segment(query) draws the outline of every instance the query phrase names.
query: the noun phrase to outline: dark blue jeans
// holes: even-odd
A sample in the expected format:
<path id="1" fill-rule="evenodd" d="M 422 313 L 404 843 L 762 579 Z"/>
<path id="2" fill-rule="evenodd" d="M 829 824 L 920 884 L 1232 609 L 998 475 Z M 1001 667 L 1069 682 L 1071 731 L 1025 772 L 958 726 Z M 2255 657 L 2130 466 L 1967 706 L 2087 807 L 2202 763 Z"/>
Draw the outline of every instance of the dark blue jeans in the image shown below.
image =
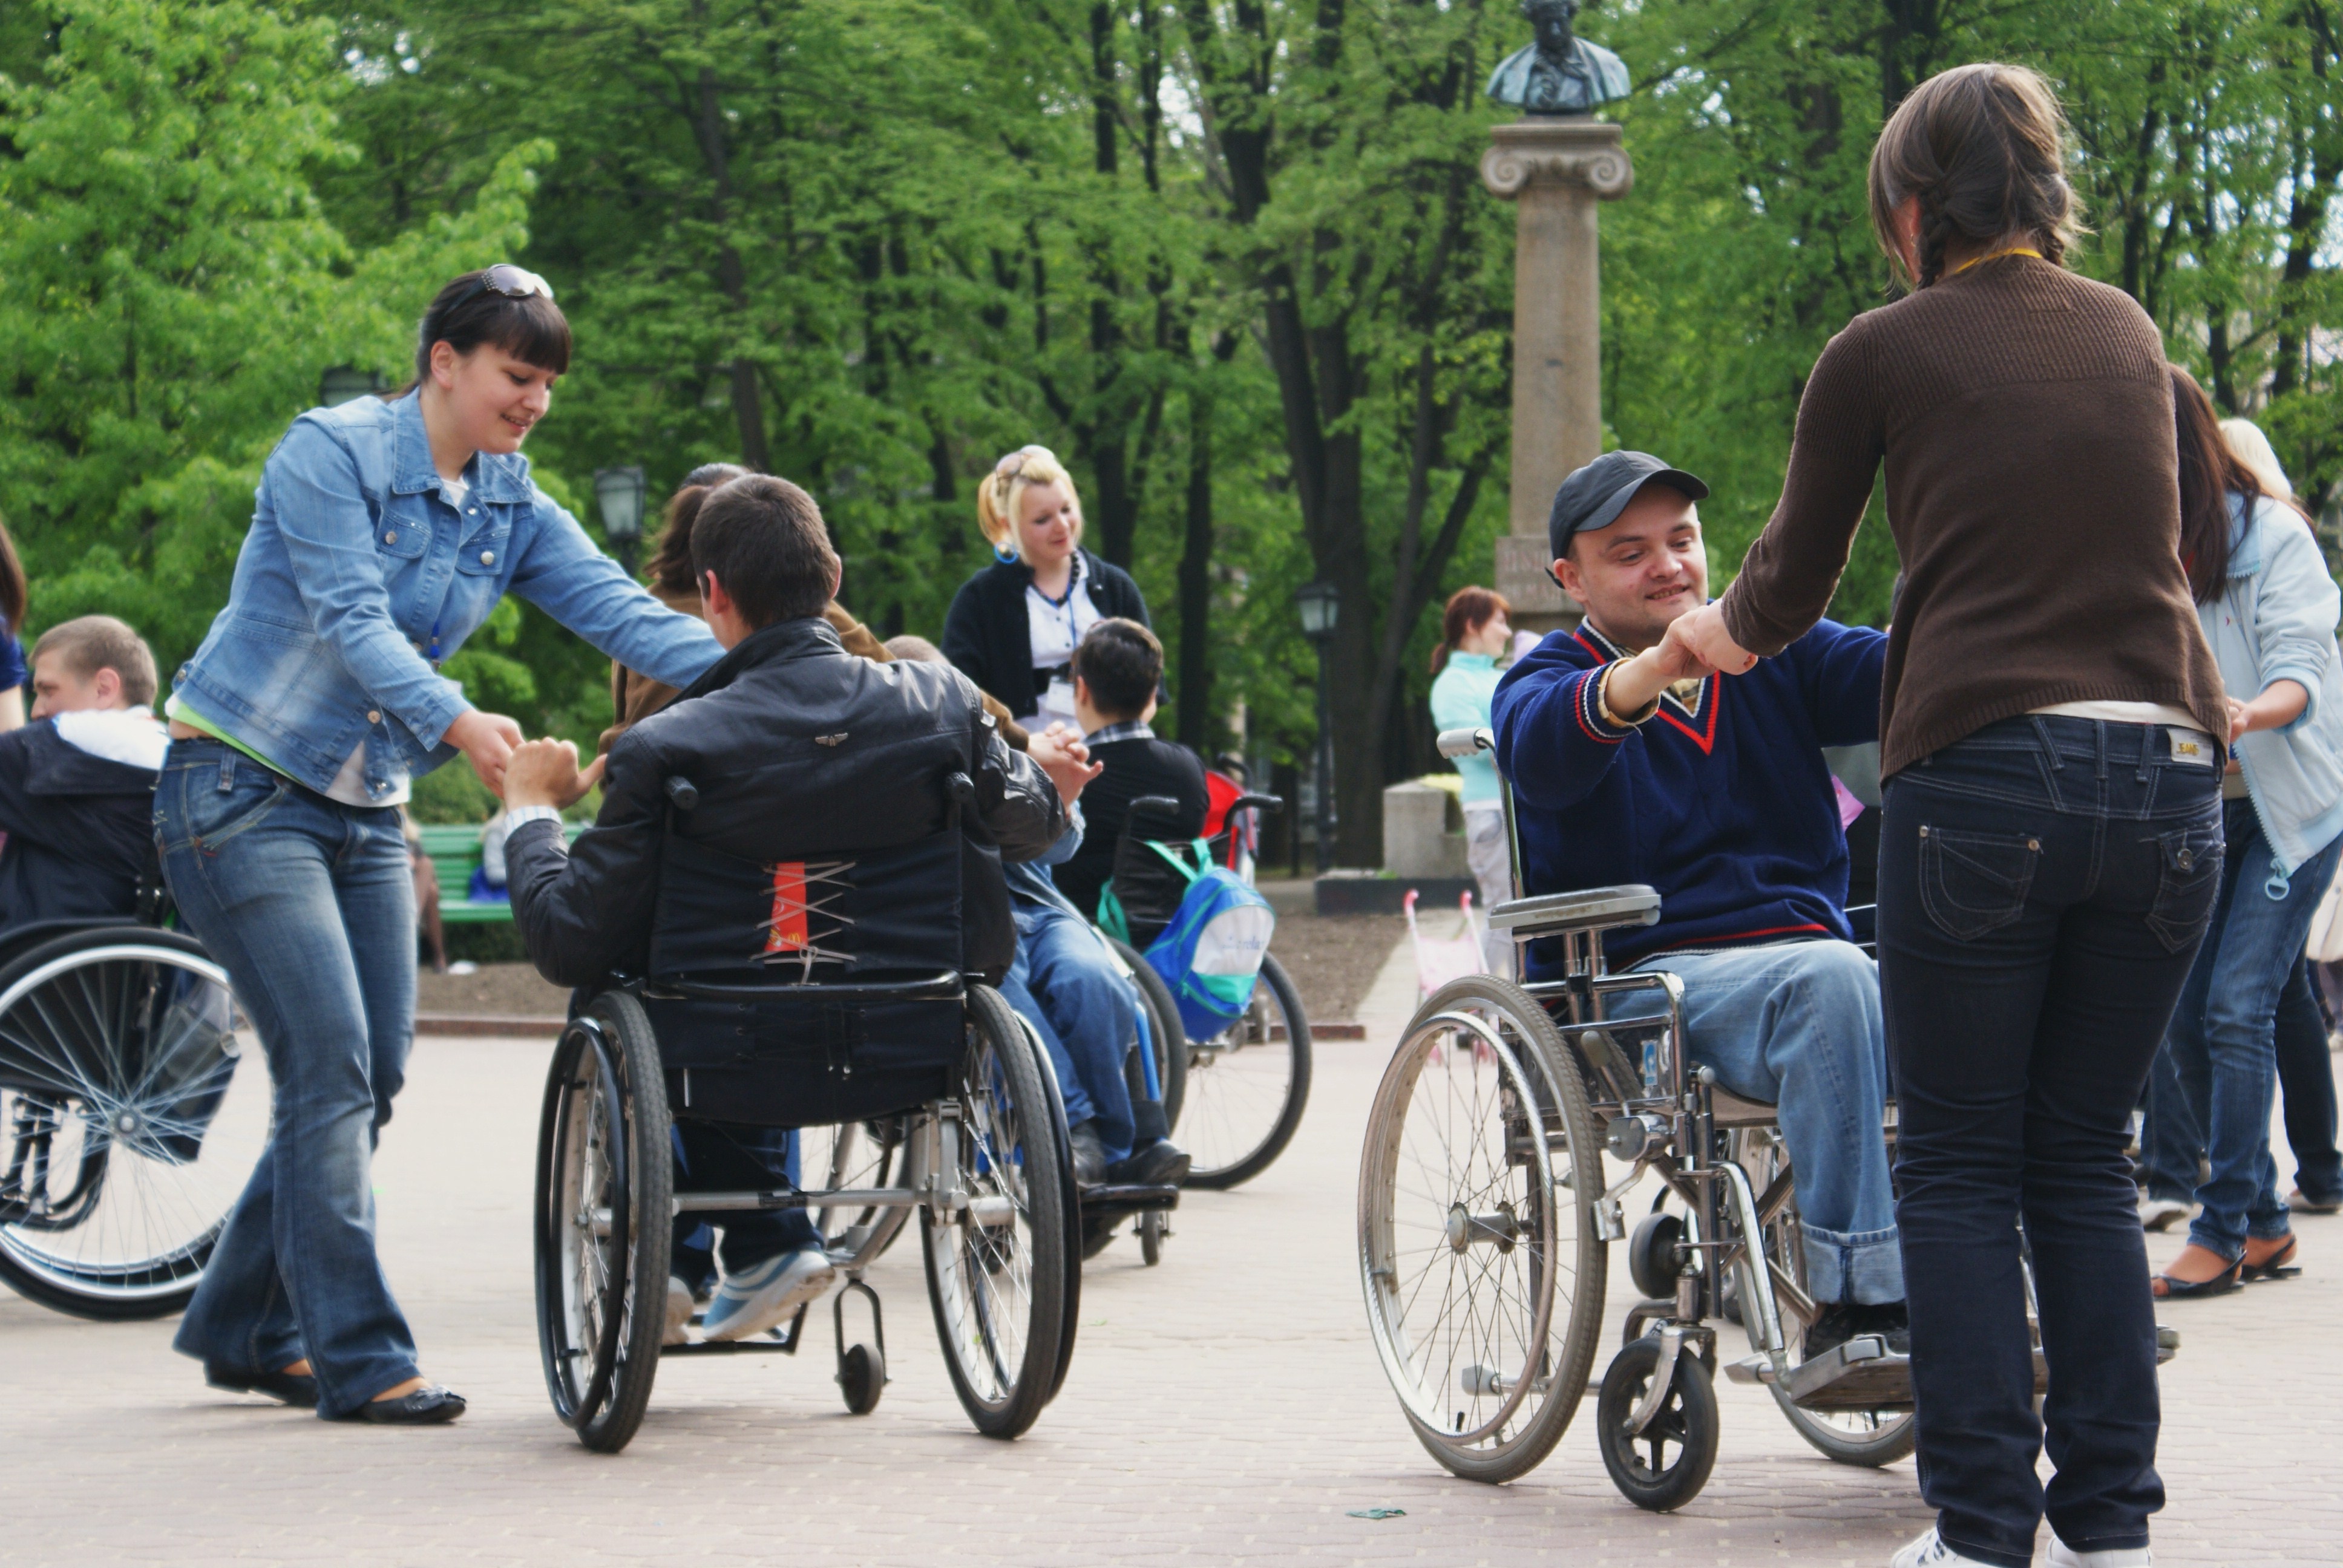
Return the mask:
<path id="1" fill-rule="evenodd" d="M 1900 1104 L 1897 1211 L 1911 1322 L 1920 1485 L 1948 1545 L 1982 1562 L 2026 1568 L 2042 1517 L 2077 1551 L 2142 1547 L 2164 1492 L 2153 1463 L 2160 1420 L 2151 1295 L 2128 1157 L 2129 1119 L 2210 915 L 2223 862 L 2217 749 L 2187 730 L 2029 716 L 1998 722 L 1898 772 L 1886 788 L 1881 849 L 1878 930 L 1887 1037 Z M 2041 1422 L 2035 1414 L 2020 1223 L 2030 1250 L 2049 1387 Z M 2055 1475 L 2046 1491 L 2035 1473 L 2046 1423 Z"/>
<path id="2" fill-rule="evenodd" d="M 2309 922 L 2333 873 L 2343 841 L 2328 844 L 2299 867 L 2273 899 L 2268 849 L 2251 800 L 2225 802 L 2227 860 L 2214 915 L 2151 1076 L 2141 1139 L 2151 1195 L 2196 1200 L 2201 1209 L 2189 1231 L 2191 1241 L 2234 1261 L 2243 1253 L 2247 1237 L 2268 1240 L 2288 1232 L 2288 1211 L 2278 1192 L 2268 1133 L 2277 1078 L 2278 1015 L 2288 990 L 2299 987 L 2298 1005 L 2310 1002 L 2301 956 Z M 2197 1181 L 2199 1153 L 2207 1157 L 2207 1179 Z"/>
<path id="3" fill-rule="evenodd" d="M 307 789 L 215 740 L 172 742 L 156 794 L 156 827 L 170 891 L 185 923 L 226 970 L 265 1048 L 275 1096 L 271 1139 L 222 1234 L 174 1342 L 180 1352 L 229 1370 L 274 1371 L 306 1356 L 318 1379 L 320 1417 L 346 1415 L 385 1390 L 417 1374 L 412 1337 L 377 1257 L 369 1160 L 402 1081 L 413 1030 L 417 942 L 412 870 L 396 809 L 345 807 Z"/>
<path id="4" fill-rule="evenodd" d="M 2343 1151 L 2338 1151 L 2338 1110 L 2328 1021 L 2314 990 L 2307 961 L 2299 961 L 2279 1004 L 2277 1040 L 2278 1070 L 2287 1140 L 2297 1161 L 2296 1183 L 2304 1197 L 2315 1202 L 2333 1202 L 2343 1198 Z"/>

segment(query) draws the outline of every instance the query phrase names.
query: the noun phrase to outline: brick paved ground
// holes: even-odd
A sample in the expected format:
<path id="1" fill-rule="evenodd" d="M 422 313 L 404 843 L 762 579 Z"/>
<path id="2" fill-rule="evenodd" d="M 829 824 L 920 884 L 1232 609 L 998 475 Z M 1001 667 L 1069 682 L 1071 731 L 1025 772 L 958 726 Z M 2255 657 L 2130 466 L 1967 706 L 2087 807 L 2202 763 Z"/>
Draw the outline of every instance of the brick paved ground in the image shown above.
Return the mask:
<path id="1" fill-rule="evenodd" d="M 454 1429 L 405 1432 L 319 1422 L 260 1402 L 211 1393 L 168 1348 L 169 1324 L 83 1324 L 0 1292 L 0 1378 L 11 1407 L 0 1428 L 0 1561 L 10 1564 L 316 1561 L 341 1565 L 429 1563 L 1147 1563 L 1186 1561 L 1875 1564 L 1926 1523 L 1908 1462 L 1877 1473 L 1835 1467 L 1810 1453 L 1757 1390 L 1725 1386 L 1724 1451 L 1707 1492 L 1679 1516 L 1639 1514 L 1611 1491 L 1583 1417 L 1539 1473 L 1502 1490 L 1450 1480 L 1406 1435 L 1366 1339 L 1351 1252 L 1355 1164 L 1371 1089 L 1412 1000 L 1411 976 L 1394 963 L 1363 1007 L 1370 1040 L 1322 1049 L 1310 1118 L 1282 1162 L 1241 1192 L 1189 1196 L 1163 1267 L 1149 1271 L 1121 1241 L 1086 1274 L 1081 1343 L 1065 1392 L 1025 1440 L 998 1445 L 970 1432 L 943 1376 L 913 1255 L 902 1248 L 875 1276 L 889 1303 L 895 1381 L 875 1415 L 846 1416 L 830 1382 L 826 1332 L 801 1360 L 741 1357 L 668 1364 L 641 1437 L 617 1459 L 587 1454 L 550 1416 L 536 1362 L 526 1208 L 543 1042 L 425 1040 L 377 1168 L 385 1254 L 435 1374 L 466 1392 L 473 1412 Z M 2332 1479 L 2343 1445 L 2343 1221 L 2307 1218 L 2305 1278 L 2165 1312 L 2187 1336 L 2181 1359 L 2167 1370 L 2164 1470 L 2172 1496 L 2156 1543 L 2164 1563 L 2334 1563 L 2343 1554 L 2343 1511 Z M 1346 1510 L 1397 1506 L 1406 1516 L 1371 1523 Z M 1629 1289 L 1614 1265 L 1614 1312 Z"/>

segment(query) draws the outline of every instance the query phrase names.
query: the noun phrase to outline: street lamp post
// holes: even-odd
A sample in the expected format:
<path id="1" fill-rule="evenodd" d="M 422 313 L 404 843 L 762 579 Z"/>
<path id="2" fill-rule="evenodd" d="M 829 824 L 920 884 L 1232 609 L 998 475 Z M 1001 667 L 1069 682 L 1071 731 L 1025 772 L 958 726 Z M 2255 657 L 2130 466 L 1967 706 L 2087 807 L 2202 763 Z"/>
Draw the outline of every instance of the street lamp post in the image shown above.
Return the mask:
<path id="1" fill-rule="evenodd" d="M 639 538 L 647 485 L 644 470 L 639 465 L 598 469 L 594 475 L 595 493 L 606 536 L 618 559 L 631 576 L 635 569 L 635 545 Z"/>
<path id="2" fill-rule="evenodd" d="M 1335 818 L 1333 807 L 1333 763 L 1329 699 L 1328 655 L 1339 618 L 1340 592 L 1333 583 L 1322 579 L 1306 584 L 1296 592 L 1303 633 L 1315 646 L 1318 664 L 1317 694 L 1318 732 L 1315 757 L 1315 826 L 1317 870 L 1322 874 L 1332 867 Z"/>
<path id="3" fill-rule="evenodd" d="M 328 367 L 321 375 L 317 394 L 319 407 L 333 407 L 364 396 L 378 394 L 387 389 L 387 383 L 378 373 L 345 365 Z"/>

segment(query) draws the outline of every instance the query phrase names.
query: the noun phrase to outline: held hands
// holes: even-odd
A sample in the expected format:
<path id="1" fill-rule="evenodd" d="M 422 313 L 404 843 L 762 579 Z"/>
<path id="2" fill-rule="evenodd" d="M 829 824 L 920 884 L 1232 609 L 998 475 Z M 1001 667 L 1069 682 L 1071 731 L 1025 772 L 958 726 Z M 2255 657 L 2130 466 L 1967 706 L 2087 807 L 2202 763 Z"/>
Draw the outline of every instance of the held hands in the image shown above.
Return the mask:
<path id="1" fill-rule="evenodd" d="M 1072 807 L 1085 786 L 1103 772 L 1103 765 L 1091 762 L 1088 746 L 1070 727 L 1058 720 L 1043 731 L 1030 738 L 1027 755 L 1051 778 L 1064 806 Z"/>
<path id="2" fill-rule="evenodd" d="M 1705 604 L 1671 623 L 1663 645 L 1679 644 L 1686 656 L 1696 661 L 1697 668 L 1688 669 L 1685 674 L 1704 674 L 1711 670 L 1735 675 L 1745 673 L 1755 667 L 1757 657 L 1740 647 L 1731 637 L 1717 603 Z"/>
<path id="3" fill-rule="evenodd" d="M 502 796 L 505 772 L 515 748 L 522 742 L 522 729 L 511 718 L 468 709 L 444 730 L 443 739 L 462 751 L 484 784 L 493 792 Z"/>
<path id="4" fill-rule="evenodd" d="M 605 759 L 598 757 L 581 771 L 573 741 L 541 739 L 524 742 L 513 749 L 503 774 L 505 804 L 509 808 L 526 806 L 548 806 L 566 810 L 600 780 Z"/>

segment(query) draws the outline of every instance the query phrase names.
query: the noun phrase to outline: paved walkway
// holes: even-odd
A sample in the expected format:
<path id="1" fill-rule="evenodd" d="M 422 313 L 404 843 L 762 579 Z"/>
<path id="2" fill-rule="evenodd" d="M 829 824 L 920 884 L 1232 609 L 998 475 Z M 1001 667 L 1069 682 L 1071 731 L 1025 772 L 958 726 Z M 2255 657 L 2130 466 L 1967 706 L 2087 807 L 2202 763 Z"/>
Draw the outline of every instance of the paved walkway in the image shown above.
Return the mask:
<path id="1" fill-rule="evenodd" d="M 227 1562 L 368 1563 L 681 1562 L 870 1564 L 1423 1562 L 1440 1563 L 1844 1563 L 1870 1568 L 1926 1523 L 1909 1462 L 1876 1473 L 1831 1466 L 1799 1442 L 1760 1391 L 1725 1384 L 1724 1449 L 1708 1490 L 1677 1516 L 1640 1514 L 1612 1492 L 1583 1418 L 1539 1472 L 1504 1489 L 1453 1481 L 1407 1435 L 1367 1341 L 1353 1259 L 1353 1196 L 1362 1125 L 1376 1078 L 1413 999 L 1403 951 L 1363 1008 L 1369 1040 L 1324 1047 L 1308 1120 L 1281 1164 L 1238 1193 L 1189 1195 L 1162 1267 L 1147 1271 L 1126 1239 L 1089 1267 L 1079 1350 L 1063 1394 L 1023 1441 L 1003 1445 L 974 1436 L 949 1391 L 912 1250 L 900 1248 L 873 1276 L 888 1302 L 895 1380 L 876 1414 L 848 1417 L 830 1382 L 826 1331 L 801 1359 L 737 1357 L 668 1363 L 641 1436 L 616 1459 L 587 1454 L 551 1417 L 537 1365 L 526 1211 L 544 1043 L 426 1039 L 377 1168 L 385 1254 L 436 1376 L 465 1391 L 473 1411 L 452 1429 L 403 1432 L 322 1423 L 257 1401 L 212 1393 L 167 1347 L 170 1324 L 84 1324 L 0 1292 L 0 1369 L 11 1406 L 0 1427 L 0 1561 L 13 1565 Z M 2333 1563 L 2343 1556 L 2343 1510 L 2334 1482 L 2343 1422 L 2343 1221 L 2305 1219 L 2306 1277 L 2165 1312 L 2187 1343 L 2165 1374 L 2167 1509 L 2156 1542 L 2163 1563 Z M 1406 1511 L 1379 1523 L 1347 1516 L 1369 1507 Z M 1614 1318 L 1631 1289 L 1614 1262 Z"/>

